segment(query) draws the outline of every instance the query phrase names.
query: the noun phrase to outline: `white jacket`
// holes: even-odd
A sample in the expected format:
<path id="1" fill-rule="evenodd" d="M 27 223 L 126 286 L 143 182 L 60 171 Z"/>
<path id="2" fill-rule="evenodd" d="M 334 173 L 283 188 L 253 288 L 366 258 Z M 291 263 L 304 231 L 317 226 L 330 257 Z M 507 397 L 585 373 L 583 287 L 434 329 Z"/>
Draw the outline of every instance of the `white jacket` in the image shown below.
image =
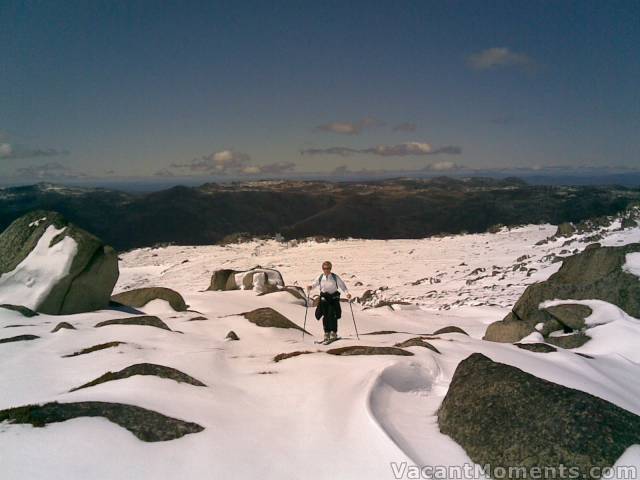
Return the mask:
<path id="1" fill-rule="evenodd" d="M 339 289 L 345 293 L 349 293 L 346 285 L 340 277 L 336 274 L 329 273 L 329 275 L 322 274 L 321 278 L 316 278 L 316 279 L 311 286 L 311 290 L 319 286 L 320 288 L 320 293 L 325 292 L 330 294 L 334 293 Z M 337 281 L 332 278 L 334 274 Z"/>

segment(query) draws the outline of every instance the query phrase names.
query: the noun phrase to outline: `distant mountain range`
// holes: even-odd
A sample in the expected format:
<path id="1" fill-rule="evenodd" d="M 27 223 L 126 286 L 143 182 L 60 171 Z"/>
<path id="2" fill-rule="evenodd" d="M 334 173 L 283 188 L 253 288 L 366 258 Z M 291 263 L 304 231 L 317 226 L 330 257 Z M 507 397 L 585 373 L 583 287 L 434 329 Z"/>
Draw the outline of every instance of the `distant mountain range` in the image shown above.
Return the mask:
<path id="1" fill-rule="evenodd" d="M 207 183 L 197 187 L 176 187 L 149 193 L 131 193 L 109 189 L 68 187 L 46 183 L 0 189 L 0 231 L 29 210 L 42 209 L 58 211 L 74 223 L 94 233 L 119 250 L 168 243 L 197 245 L 219 243 L 244 234 L 254 236 L 281 234 L 286 238 L 299 238 L 311 236 L 373 238 L 419 238 L 433 235 L 465 232 L 482 232 L 499 223 L 509 226 L 532 223 L 579 221 L 591 217 L 616 213 L 640 199 L 640 188 L 618 187 L 530 185 L 517 178 L 494 179 L 477 177 L 463 178 L 436 177 L 429 179 L 400 178 L 387 180 L 342 182 L 292 180 L 241 182 L 226 184 Z"/>

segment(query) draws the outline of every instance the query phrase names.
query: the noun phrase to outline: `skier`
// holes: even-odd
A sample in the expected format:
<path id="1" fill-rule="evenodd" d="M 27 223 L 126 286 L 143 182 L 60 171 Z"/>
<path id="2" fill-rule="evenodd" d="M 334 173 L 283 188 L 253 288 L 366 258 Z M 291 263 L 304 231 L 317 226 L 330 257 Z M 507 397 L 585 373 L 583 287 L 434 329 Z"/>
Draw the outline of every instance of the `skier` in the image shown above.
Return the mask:
<path id="1" fill-rule="evenodd" d="M 307 286 L 308 294 L 314 287 L 319 287 L 320 291 L 320 296 L 317 308 L 315 313 L 316 319 L 323 318 L 324 340 L 322 343 L 330 343 L 338 339 L 337 334 L 337 321 L 341 317 L 340 296 L 338 289 L 342 290 L 346 295 L 346 299 L 350 299 L 351 295 L 342 279 L 336 274 L 331 272 L 332 266 L 332 262 L 326 261 L 322 264 L 323 273 L 311 285 Z"/>

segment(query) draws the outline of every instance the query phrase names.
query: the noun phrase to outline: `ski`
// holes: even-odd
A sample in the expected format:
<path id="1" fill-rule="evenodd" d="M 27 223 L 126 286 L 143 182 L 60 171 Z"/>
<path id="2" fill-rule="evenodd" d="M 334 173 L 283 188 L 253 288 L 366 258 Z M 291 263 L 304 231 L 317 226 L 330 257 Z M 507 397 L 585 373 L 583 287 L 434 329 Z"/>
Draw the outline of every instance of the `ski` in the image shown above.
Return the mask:
<path id="1" fill-rule="evenodd" d="M 338 338 L 327 340 L 326 341 L 324 340 L 314 341 L 315 344 L 319 344 L 328 345 L 338 340 L 339 340 L 343 339 L 340 337 L 336 337 Z"/>

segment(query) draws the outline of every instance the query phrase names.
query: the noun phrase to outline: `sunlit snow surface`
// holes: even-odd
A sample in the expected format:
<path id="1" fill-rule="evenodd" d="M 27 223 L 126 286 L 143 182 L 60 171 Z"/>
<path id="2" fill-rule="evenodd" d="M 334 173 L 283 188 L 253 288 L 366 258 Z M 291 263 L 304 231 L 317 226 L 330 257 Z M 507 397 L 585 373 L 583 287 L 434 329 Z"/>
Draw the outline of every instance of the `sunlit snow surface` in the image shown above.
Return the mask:
<path id="1" fill-rule="evenodd" d="M 594 355 L 593 361 L 563 349 L 545 355 L 481 340 L 488 324 L 504 317 L 528 284 L 547 278 L 560 267 L 547 256 L 586 247 L 579 236 L 536 246 L 536 242 L 555 233 L 555 226 L 529 226 L 499 233 L 414 240 L 354 240 L 293 244 L 265 241 L 226 246 L 138 249 L 121 255 L 121 276 L 115 291 L 147 286 L 167 286 L 182 293 L 193 312 L 173 312 L 164 301 L 156 301 L 142 309 L 161 317 L 175 332 L 140 326 L 92 327 L 101 320 L 129 316 L 121 312 L 105 311 L 60 317 L 44 316 L 26 318 L 15 312 L 0 309 L 0 338 L 23 334 L 38 334 L 41 339 L 0 345 L 0 408 L 52 401 L 100 400 L 133 404 L 205 426 L 205 431 L 168 442 L 144 443 L 108 420 L 82 418 L 38 429 L 22 425 L 0 425 L 0 466 L 3 479 L 131 478 L 372 479 L 393 479 L 391 462 L 438 465 L 461 465 L 470 461 L 460 446 L 439 432 L 435 415 L 458 363 L 473 352 L 481 352 L 496 361 L 511 364 L 537 376 L 594 394 L 640 415 L 640 358 L 633 348 L 640 343 L 639 322 L 604 302 L 582 301 L 595 311 L 588 321 L 593 339 L 577 351 Z M 305 286 L 318 277 L 322 261 L 330 259 L 355 296 L 382 287 L 381 298 L 414 304 L 366 309 L 354 303 L 353 309 L 361 339 L 357 341 L 351 312 L 345 303 L 339 330 L 344 339 L 332 346 L 390 345 L 447 325 L 458 325 L 471 335 L 446 334 L 431 342 L 442 352 L 441 356 L 421 347 L 408 348 L 415 356 L 332 356 L 321 352 L 329 348 L 312 342 L 323 334 L 310 309 L 305 326 L 314 336 L 303 339 L 300 331 L 258 327 L 237 314 L 265 306 L 271 306 L 302 327 L 305 320 L 305 305 L 287 292 L 258 296 L 253 291 L 207 292 L 212 271 L 222 268 L 242 270 L 259 265 L 281 270 L 286 284 Z M 142 362 L 158 363 L 178 369 L 206 383 L 206 389 L 153 377 L 138 376 L 68 393 L 70 389 L 111 371 Z M 602 244 L 619 245 L 640 240 L 640 228 L 616 232 L 612 228 Z M 86 347 L 115 340 L 124 341 L 126 345 L 72 358 L 61 357 Z M 630 447 L 618 463 L 640 465 L 640 447 Z M 297 350 L 315 352 L 274 363 L 275 354 Z M 56 323 L 65 320 L 78 329 L 49 333 Z M 225 341 L 228 330 L 235 330 L 241 341 Z M 386 335 L 365 335 L 378 330 L 409 332 Z M 201 315 L 208 320 L 187 321 Z"/>
<path id="2" fill-rule="evenodd" d="M 72 237 L 66 236 L 61 240 L 53 245 L 51 245 L 52 240 L 65 230 L 50 225 L 45 231 L 33 249 L 26 258 L 11 271 L 0 275 L 0 304 L 18 304 L 34 309 L 39 306 L 56 283 L 69 273 L 70 268 L 77 251 L 77 243 Z M 39 220 L 29 225 L 31 227 L 36 227 Z"/>

